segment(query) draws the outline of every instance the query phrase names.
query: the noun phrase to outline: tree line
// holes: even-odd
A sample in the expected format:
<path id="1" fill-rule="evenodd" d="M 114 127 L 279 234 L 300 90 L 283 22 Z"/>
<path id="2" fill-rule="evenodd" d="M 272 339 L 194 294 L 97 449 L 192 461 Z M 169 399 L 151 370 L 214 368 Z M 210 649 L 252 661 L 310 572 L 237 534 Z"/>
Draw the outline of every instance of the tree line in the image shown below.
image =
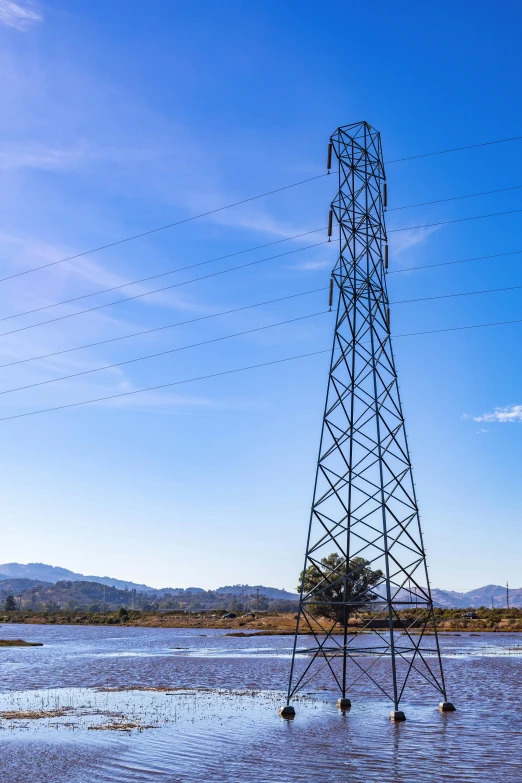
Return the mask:
<path id="1" fill-rule="evenodd" d="M 78 610 L 93 612 L 112 611 L 122 608 L 146 611 L 199 611 L 204 610 L 227 611 L 237 613 L 253 610 L 282 612 L 296 610 L 297 601 L 281 599 L 271 599 L 264 595 L 211 591 L 198 590 L 194 592 L 187 590 L 181 594 L 161 593 L 150 593 L 112 587 L 95 582 L 83 581 L 62 581 L 55 584 L 41 584 L 25 589 L 18 594 L 10 592 L 2 591 L 0 581 L 0 599 L 4 604 L 4 611 L 27 610 L 39 611 Z"/>

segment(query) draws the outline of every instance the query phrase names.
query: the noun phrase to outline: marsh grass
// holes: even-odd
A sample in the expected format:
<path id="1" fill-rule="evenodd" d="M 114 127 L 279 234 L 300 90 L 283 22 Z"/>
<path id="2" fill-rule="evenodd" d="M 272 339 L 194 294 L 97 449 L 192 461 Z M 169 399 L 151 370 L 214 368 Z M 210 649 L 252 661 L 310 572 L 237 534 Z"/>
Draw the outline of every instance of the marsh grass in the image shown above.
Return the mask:
<path id="1" fill-rule="evenodd" d="M 0 639 L 0 647 L 20 647 L 31 646 L 29 647 L 43 646 L 43 643 L 35 642 L 30 642 L 20 639 Z"/>
<path id="2" fill-rule="evenodd" d="M 30 720 L 62 717 L 67 716 L 73 708 L 71 707 L 60 707 L 62 708 L 47 710 L 22 710 L 6 711 L 0 712 L 0 718 L 7 720 Z"/>
<path id="3" fill-rule="evenodd" d="M 99 725 L 93 725 L 88 727 L 89 730 L 106 731 L 117 731 L 130 732 L 133 730 L 137 730 L 140 732 L 146 729 L 152 729 L 157 728 L 160 726 L 144 725 L 139 722 L 131 721 L 120 721 Z"/>

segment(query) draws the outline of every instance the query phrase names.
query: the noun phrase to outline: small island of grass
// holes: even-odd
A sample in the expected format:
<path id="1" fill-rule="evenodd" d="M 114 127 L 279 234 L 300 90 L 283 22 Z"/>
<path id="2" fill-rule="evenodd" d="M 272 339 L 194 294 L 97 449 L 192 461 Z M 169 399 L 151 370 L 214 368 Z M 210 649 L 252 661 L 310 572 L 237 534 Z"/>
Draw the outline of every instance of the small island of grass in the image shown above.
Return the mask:
<path id="1" fill-rule="evenodd" d="M 30 642 L 20 639 L 0 639 L 0 647 L 21 647 L 32 646 L 30 647 L 39 646 L 43 646 L 43 643 L 34 642 Z"/>

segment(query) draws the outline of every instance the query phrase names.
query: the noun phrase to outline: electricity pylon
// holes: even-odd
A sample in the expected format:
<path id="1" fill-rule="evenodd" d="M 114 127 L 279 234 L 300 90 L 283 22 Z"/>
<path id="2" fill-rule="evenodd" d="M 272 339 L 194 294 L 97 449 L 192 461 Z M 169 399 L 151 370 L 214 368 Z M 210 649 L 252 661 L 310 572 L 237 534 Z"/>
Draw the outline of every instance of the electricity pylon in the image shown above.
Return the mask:
<path id="1" fill-rule="evenodd" d="M 348 710 L 355 685 L 366 677 L 393 702 L 392 720 L 405 719 L 399 708 L 407 683 L 417 677 L 431 684 L 444 698 L 438 708 L 449 712 L 454 709 L 447 699 L 421 529 L 390 334 L 390 315 L 386 281 L 388 253 L 384 214 L 386 203 L 386 182 L 379 133 L 365 122 L 340 127 L 332 136 L 328 151 L 329 169 L 333 151 L 339 167 L 339 190 L 331 206 L 329 234 L 334 217 L 339 229 L 340 253 L 332 274 L 337 296 L 337 311 L 327 393 L 305 559 L 287 702 L 279 713 L 290 718 L 295 712 L 290 700 L 315 676 L 330 679 L 341 695 L 337 706 Z"/>

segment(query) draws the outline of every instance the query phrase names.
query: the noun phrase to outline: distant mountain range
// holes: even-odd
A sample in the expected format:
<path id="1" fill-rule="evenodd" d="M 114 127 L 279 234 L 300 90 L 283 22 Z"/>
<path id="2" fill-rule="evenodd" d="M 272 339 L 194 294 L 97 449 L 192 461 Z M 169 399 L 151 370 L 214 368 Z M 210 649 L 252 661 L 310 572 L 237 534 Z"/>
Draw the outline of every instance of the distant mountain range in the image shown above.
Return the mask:
<path id="1" fill-rule="evenodd" d="M 160 596 L 165 593 L 176 595 L 206 593 L 204 589 L 199 587 L 179 588 L 168 587 L 157 589 L 147 585 L 118 579 L 106 576 L 102 577 L 77 573 L 68 569 L 40 563 L 21 564 L 17 563 L 0 564 L 0 582 L 6 580 L 30 580 L 33 584 L 26 584 L 27 587 L 34 586 L 40 583 L 50 583 L 55 584 L 61 581 L 71 581 L 95 582 L 123 590 L 128 589 Z M 297 600 L 298 594 L 282 589 L 260 585 L 253 586 L 243 585 L 217 587 L 213 592 L 223 594 L 246 595 L 250 596 L 258 590 L 260 594 L 272 599 Z M 18 588 L 22 587 L 21 583 Z"/>
<path id="2" fill-rule="evenodd" d="M 97 583 L 123 590 L 127 589 L 159 596 L 166 593 L 179 596 L 208 592 L 199 587 L 181 588 L 166 588 L 157 589 L 146 585 L 104 576 L 83 575 L 64 568 L 38 563 L 21 564 L 17 563 L 0 564 L 0 582 L 13 583 L 13 590 L 23 591 L 28 588 L 47 583 L 55 584 L 64 581 L 75 582 L 79 581 Z M 460 592 L 433 588 L 432 593 L 435 606 L 447 608 L 463 608 L 484 606 L 501 608 L 506 606 L 506 588 L 498 585 L 488 585 L 468 592 Z M 216 588 L 213 592 L 221 595 L 252 596 L 258 589 L 260 594 L 271 600 L 298 600 L 298 594 L 282 589 L 260 585 L 254 586 L 242 584 Z M 522 588 L 509 590 L 510 607 L 522 608 Z"/>
<path id="3" fill-rule="evenodd" d="M 59 581 L 91 581 L 123 589 L 127 588 L 147 592 L 153 591 L 153 589 L 144 584 L 140 584 L 107 577 L 102 577 L 79 574 L 68 569 L 49 565 L 41 563 L 30 563 L 26 564 L 12 563 L 0 564 L 0 580 L 8 578 L 14 578 L 18 579 L 22 578 L 51 583 L 55 583 Z"/>
<path id="4" fill-rule="evenodd" d="M 488 607 L 505 608 L 507 599 L 505 587 L 490 584 L 467 592 L 450 591 L 434 588 L 432 592 L 433 601 L 436 606 L 448 608 L 466 608 L 470 607 L 477 608 L 481 606 Z M 514 589 L 509 588 L 509 603 L 511 607 L 522 608 L 522 588 Z"/>

